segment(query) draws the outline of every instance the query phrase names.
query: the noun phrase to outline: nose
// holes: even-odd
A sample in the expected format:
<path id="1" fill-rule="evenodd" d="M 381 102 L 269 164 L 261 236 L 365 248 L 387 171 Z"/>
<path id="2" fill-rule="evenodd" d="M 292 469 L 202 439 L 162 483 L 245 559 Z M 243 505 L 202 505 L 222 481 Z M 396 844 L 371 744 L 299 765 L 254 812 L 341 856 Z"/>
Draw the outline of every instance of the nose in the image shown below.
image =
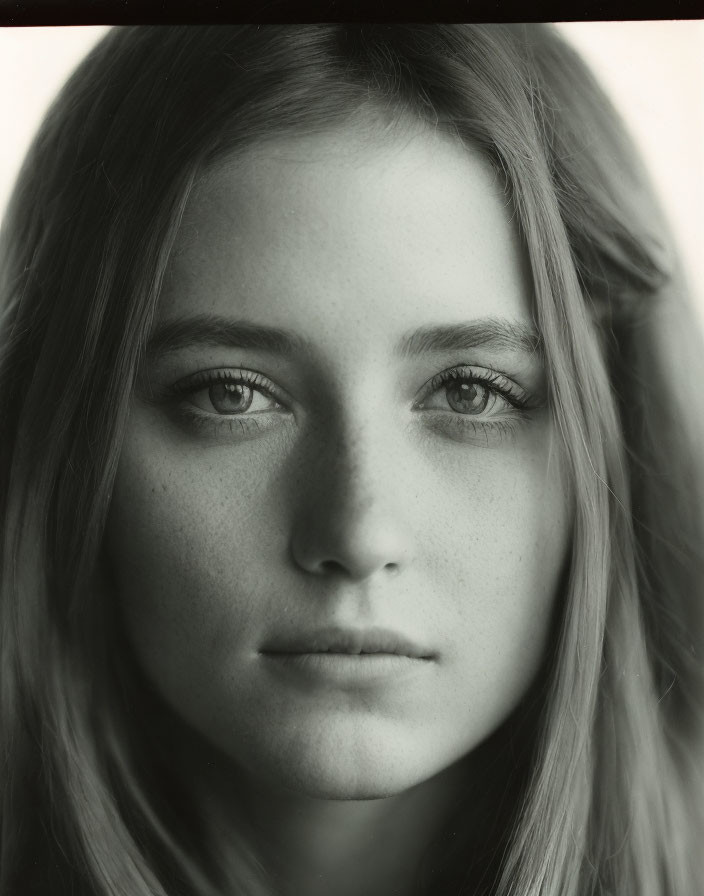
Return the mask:
<path id="1" fill-rule="evenodd" d="M 290 540 L 291 554 L 297 566 L 308 573 L 343 577 L 355 581 L 362 581 L 378 573 L 397 573 L 412 560 L 412 541 L 403 502 L 404 490 L 402 469 L 382 434 L 377 432 L 375 439 L 360 437 L 341 439 L 317 454 L 300 483 Z"/>

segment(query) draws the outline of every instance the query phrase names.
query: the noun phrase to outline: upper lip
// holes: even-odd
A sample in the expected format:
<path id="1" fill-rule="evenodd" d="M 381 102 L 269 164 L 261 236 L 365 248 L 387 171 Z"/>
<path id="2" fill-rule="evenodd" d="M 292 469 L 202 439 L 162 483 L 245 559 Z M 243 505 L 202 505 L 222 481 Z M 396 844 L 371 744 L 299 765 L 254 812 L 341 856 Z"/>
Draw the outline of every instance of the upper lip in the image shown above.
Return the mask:
<path id="1" fill-rule="evenodd" d="M 402 634 L 384 628 L 353 628 L 327 627 L 306 632 L 294 633 L 277 636 L 266 642 L 260 652 L 266 654 L 309 654 L 318 653 L 363 654 L 389 654 L 421 659 L 432 659 L 433 653 Z"/>

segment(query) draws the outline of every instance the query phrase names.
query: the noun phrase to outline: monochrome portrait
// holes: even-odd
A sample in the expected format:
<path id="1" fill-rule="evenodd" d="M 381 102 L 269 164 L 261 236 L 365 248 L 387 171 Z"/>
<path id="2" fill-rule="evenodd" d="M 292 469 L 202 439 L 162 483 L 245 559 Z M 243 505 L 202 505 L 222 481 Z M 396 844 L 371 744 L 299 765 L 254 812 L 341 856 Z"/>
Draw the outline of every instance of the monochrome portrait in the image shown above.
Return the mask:
<path id="1" fill-rule="evenodd" d="M 107 28 L 58 91 L 29 147 L 4 211 L 0 243 L 0 750 L 0 896 L 697 896 L 703 891 L 704 349 L 701 306 L 640 150 L 616 108 L 564 31 L 551 24 L 241 24 Z"/>

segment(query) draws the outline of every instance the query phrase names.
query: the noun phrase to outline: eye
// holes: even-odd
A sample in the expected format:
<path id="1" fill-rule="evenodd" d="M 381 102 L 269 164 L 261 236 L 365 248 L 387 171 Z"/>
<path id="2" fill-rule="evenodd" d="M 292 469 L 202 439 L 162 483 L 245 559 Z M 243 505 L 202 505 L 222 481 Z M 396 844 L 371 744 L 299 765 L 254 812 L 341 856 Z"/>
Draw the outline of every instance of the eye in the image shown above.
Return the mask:
<path id="1" fill-rule="evenodd" d="M 202 389 L 192 395 L 191 400 L 194 405 L 204 411 L 221 415 L 235 415 L 247 413 L 254 413 L 278 409 L 280 405 L 273 396 L 256 387 L 244 381 L 220 381 L 212 384 L 206 389 Z"/>
<path id="2" fill-rule="evenodd" d="M 253 371 L 228 369 L 199 372 L 176 383 L 171 390 L 173 396 L 181 401 L 185 401 L 192 409 L 196 409 L 204 415 L 228 417 L 251 415 L 273 411 L 282 410 L 284 406 L 277 396 L 278 389 L 274 384 L 262 375 Z"/>
<path id="3" fill-rule="evenodd" d="M 529 405 L 529 395 L 514 382 L 496 371 L 462 366 L 443 371 L 426 384 L 422 391 L 422 397 L 416 408 L 423 410 L 435 410 L 446 411 L 465 416 L 479 416 L 490 417 L 525 408 Z"/>
<path id="4" fill-rule="evenodd" d="M 486 409 L 492 394 L 487 386 L 475 381 L 467 380 L 456 380 L 445 385 L 445 395 L 448 404 L 455 412 L 466 414 L 480 414 Z"/>

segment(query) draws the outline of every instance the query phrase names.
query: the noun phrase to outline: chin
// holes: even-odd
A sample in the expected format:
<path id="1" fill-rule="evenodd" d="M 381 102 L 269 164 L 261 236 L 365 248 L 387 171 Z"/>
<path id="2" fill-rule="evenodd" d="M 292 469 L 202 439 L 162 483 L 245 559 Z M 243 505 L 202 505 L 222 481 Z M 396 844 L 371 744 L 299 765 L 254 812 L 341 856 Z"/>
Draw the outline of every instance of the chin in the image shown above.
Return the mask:
<path id="1" fill-rule="evenodd" d="M 327 731 L 327 736 L 289 740 L 285 747 L 281 744 L 268 744 L 269 749 L 258 750 L 255 757 L 245 757 L 244 764 L 247 771 L 269 786 L 316 799 L 335 800 L 375 800 L 397 795 L 431 778 L 461 757 L 457 756 L 444 756 L 439 744 L 435 749 L 401 738 L 382 737 L 380 732 L 366 732 L 366 738 L 357 731 L 357 737 L 340 738 Z"/>

